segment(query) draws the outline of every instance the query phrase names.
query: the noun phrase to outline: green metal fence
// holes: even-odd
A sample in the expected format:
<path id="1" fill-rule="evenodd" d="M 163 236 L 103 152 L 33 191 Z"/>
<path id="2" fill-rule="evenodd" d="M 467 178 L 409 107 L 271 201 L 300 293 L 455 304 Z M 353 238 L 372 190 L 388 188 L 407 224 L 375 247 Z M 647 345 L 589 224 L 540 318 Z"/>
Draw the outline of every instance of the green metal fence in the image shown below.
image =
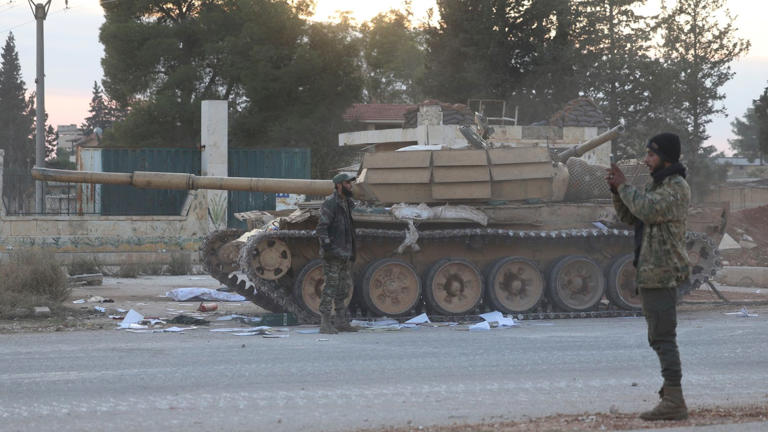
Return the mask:
<path id="1" fill-rule="evenodd" d="M 301 148 L 281 148 L 279 149 L 228 149 L 228 176 L 233 177 L 298 178 L 310 178 L 311 153 L 309 149 Z M 106 148 L 101 151 L 103 172 L 124 172 L 143 171 L 166 172 L 181 172 L 200 175 L 201 153 L 196 149 L 159 148 L 126 149 Z M 188 191 L 168 190 L 149 190 L 117 185 L 104 185 L 101 196 L 101 209 L 103 215 L 179 215 L 187 196 Z M 252 210 L 275 210 L 275 194 L 266 193 L 232 191 L 228 193 L 229 206 L 228 223 L 230 227 L 245 228 L 245 224 L 234 217 L 234 213 Z"/>

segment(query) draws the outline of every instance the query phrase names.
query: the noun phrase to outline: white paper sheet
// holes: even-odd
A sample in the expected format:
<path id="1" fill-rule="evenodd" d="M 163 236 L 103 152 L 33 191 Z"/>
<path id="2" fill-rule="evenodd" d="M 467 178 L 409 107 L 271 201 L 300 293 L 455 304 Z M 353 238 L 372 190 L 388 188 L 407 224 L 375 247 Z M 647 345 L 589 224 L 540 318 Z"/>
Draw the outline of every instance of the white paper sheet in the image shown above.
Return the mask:
<path id="1" fill-rule="evenodd" d="M 490 330 L 490 325 L 488 321 L 483 321 L 469 326 L 468 330 L 472 332 L 475 331 L 485 331 Z"/>
<path id="2" fill-rule="evenodd" d="M 185 288 L 179 288 L 166 292 L 165 296 L 177 301 L 183 302 L 195 298 L 200 298 L 201 300 L 214 301 L 240 302 L 246 300 L 246 298 L 238 294 L 218 291 L 212 289 L 195 287 L 187 287 Z"/>
<path id="3" fill-rule="evenodd" d="M 429 323 L 431 322 L 428 317 L 426 313 L 423 313 L 410 319 L 404 322 L 406 323 L 403 324 L 420 324 Z"/>
<path id="4" fill-rule="evenodd" d="M 131 328 L 131 324 L 136 324 L 140 322 L 144 319 L 144 316 L 132 309 L 126 314 L 126 315 L 119 325 L 119 328 Z"/>

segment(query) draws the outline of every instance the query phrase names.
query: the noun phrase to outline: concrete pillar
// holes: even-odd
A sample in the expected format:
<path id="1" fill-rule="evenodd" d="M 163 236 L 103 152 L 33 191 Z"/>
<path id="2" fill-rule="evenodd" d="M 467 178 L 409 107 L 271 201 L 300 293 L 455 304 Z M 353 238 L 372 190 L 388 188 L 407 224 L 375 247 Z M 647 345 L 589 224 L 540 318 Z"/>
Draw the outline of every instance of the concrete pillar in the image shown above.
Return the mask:
<path id="1" fill-rule="evenodd" d="M 227 100 L 203 100 L 201 110 L 201 143 L 202 147 L 201 164 L 201 175 L 206 176 L 215 176 L 228 177 L 228 117 Z M 210 190 L 202 192 L 207 194 L 208 214 L 208 225 L 209 231 L 227 228 L 228 196 L 227 191 Z"/>

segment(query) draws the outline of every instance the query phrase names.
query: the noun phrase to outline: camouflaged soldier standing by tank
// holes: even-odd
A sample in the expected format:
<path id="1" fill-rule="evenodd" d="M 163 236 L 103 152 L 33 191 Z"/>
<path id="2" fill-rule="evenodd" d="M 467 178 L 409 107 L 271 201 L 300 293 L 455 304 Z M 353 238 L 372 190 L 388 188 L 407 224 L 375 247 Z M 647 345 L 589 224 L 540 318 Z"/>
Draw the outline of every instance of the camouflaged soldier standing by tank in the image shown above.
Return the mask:
<path id="1" fill-rule="evenodd" d="M 648 142 L 645 163 L 650 168 L 652 180 L 642 191 L 627 183 L 623 173 L 615 164 L 611 165 L 606 178 L 612 192 L 614 206 L 620 219 L 635 227 L 635 253 L 636 283 L 642 299 L 642 308 L 647 322 L 649 343 L 659 357 L 664 384 L 659 392 L 661 400 L 655 408 L 640 415 L 643 420 L 676 420 L 688 418 L 688 414 L 681 387 L 682 371 L 676 339 L 677 318 L 676 313 L 678 287 L 689 282 L 689 264 L 685 243 L 686 221 L 691 191 L 685 179 L 687 169 L 679 162 L 680 152 L 680 141 L 678 136 L 670 133 L 663 133 L 654 137 Z"/>
<path id="2" fill-rule="evenodd" d="M 318 224 L 316 230 L 321 246 L 320 254 L 324 259 L 323 267 L 325 283 L 322 293 L 319 308 L 321 315 L 320 333 L 327 334 L 335 334 L 339 331 L 346 332 L 353 332 L 358 330 L 349 324 L 345 300 L 353 288 L 351 268 L 355 258 L 356 250 L 354 226 L 351 211 L 354 206 L 352 199 L 352 183 L 355 177 L 345 173 L 340 173 L 333 178 L 335 192 L 326 199 L 322 205 Z M 332 305 L 335 309 L 335 326 L 331 321 Z"/>

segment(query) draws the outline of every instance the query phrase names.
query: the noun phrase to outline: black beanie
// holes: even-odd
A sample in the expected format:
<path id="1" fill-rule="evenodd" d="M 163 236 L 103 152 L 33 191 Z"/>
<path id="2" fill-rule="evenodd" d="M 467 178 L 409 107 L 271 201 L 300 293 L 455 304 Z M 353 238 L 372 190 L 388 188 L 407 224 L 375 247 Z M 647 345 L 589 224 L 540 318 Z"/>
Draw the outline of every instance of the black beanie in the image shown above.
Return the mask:
<path id="1" fill-rule="evenodd" d="M 679 162 L 681 147 L 679 136 L 672 133 L 661 133 L 650 139 L 646 147 L 655 153 L 664 161 L 672 163 L 676 163 Z"/>

